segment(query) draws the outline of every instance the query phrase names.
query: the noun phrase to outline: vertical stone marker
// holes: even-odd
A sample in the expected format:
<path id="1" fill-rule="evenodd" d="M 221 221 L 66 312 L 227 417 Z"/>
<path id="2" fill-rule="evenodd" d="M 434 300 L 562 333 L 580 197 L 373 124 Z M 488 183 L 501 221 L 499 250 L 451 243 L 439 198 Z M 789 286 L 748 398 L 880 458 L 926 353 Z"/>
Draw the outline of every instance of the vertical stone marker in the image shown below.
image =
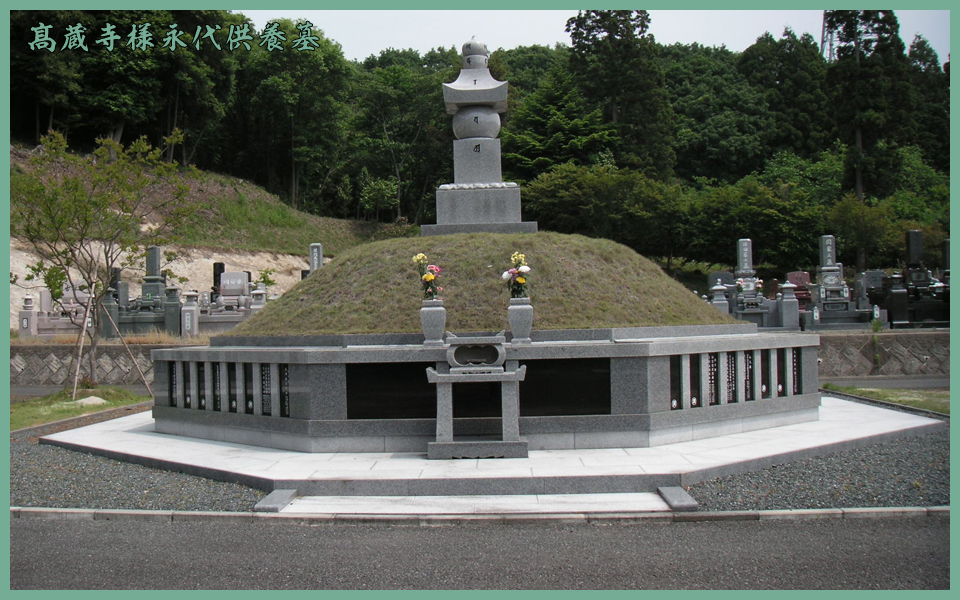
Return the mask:
<path id="1" fill-rule="evenodd" d="M 502 182 L 500 141 L 497 137 L 500 130 L 500 114 L 506 111 L 508 83 L 494 80 L 488 69 L 488 48 L 474 38 L 462 46 L 462 69 L 457 80 L 449 84 L 443 84 L 444 99 L 447 112 L 453 114 L 454 144 L 454 183 L 440 186 L 436 195 L 437 225 L 422 225 L 421 230 L 423 236 L 479 232 L 508 233 L 535 233 L 538 228 L 536 222 L 521 222 L 520 188 L 515 182 Z"/>
<path id="2" fill-rule="evenodd" d="M 323 265 L 323 245 L 320 243 L 310 243 L 310 271 L 312 272 L 320 269 Z"/>

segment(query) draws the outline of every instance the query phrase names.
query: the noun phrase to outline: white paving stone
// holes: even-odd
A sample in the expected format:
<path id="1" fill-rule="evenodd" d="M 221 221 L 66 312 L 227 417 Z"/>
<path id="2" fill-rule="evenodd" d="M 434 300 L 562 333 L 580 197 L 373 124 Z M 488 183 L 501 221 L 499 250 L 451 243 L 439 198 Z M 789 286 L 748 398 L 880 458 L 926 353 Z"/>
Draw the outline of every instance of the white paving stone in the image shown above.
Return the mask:
<path id="1" fill-rule="evenodd" d="M 528 458 L 504 459 L 428 460 L 424 452 L 330 453 L 303 453 L 156 433 L 149 411 L 47 436 L 50 439 L 115 453 L 126 454 L 274 480 L 348 481 L 458 479 L 607 476 L 681 473 L 793 452 L 931 424 L 931 419 L 824 396 L 820 411 L 820 420 L 648 448 L 629 448 L 531 451 Z M 603 512 L 669 510 L 657 494 L 563 494 L 535 496 L 388 497 L 384 498 L 344 497 L 298 498 L 285 509 L 284 513 L 397 514 L 480 514 L 538 512 Z"/>

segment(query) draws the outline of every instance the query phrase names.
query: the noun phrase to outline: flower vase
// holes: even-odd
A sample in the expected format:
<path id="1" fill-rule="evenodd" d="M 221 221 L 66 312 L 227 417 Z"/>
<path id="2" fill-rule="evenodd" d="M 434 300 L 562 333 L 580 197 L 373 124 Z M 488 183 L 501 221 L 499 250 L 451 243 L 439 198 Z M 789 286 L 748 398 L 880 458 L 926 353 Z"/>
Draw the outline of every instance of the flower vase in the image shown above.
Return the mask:
<path id="1" fill-rule="evenodd" d="M 528 344 L 532 341 L 530 337 L 534 316 L 534 310 L 529 298 L 511 298 L 508 309 L 508 317 L 512 338 L 512 344 Z"/>
<path id="2" fill-rule="evenodd" d="M 436 299 L 434 300 L 423 300 L 420 312 L 420 318 L 422 331 L 424 335 L 424 346 L 443 346 L 443 339 L 445 331 L 446 317 L 446 311 L 443 305 L 443 300 Z"/>

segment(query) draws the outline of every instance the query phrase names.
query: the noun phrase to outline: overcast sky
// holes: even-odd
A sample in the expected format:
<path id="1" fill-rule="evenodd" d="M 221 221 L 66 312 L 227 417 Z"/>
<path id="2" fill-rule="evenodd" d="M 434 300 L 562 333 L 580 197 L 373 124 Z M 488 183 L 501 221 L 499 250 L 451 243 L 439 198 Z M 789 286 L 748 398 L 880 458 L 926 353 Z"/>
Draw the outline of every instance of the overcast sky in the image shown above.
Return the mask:
<path id="1" fill-rule="evenodd" d="M 472 36 L 485 43 L 491 50 L 538 44 L 551 46 L 558 42 L 569 46 L 569 36 L 564 30 L 566 21 L 577 11 L 499 10 L 482 11 L 382 10 L 351 11 L 337 10 L 241 10 L 254 21 L 258 32 L 271 20 L 276 18 L 307 19 L 328 37 L 340 44 L 347 59 L 361 60 L 386 48 L 414 48 L 422 53 L 436 47 L 458 47 Z M 650 32 L 662 44 L 697 42 L 707 46 L 725 45 L 729 50 L 742 51 L 767 30 L 778 39 L 786 26 L 799 35 L 808 31 L 819 43 L 821 36 L 822 10 L 721 10 L 709 11 L 687 10 L 650 10 L 651 18 Z M 908 48 L 915 34 L 922 34 L 937 52 L 942 63 L 948 60 L 950 35 L 949 11 L 896 10 L 903 38 Z"/>

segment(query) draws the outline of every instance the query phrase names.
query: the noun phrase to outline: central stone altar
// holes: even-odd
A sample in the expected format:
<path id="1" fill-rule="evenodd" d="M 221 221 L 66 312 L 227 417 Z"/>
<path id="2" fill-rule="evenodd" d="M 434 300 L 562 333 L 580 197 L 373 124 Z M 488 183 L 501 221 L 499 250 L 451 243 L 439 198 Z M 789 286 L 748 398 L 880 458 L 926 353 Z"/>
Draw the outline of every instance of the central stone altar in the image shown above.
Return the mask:
<path id="1" fill-rule="evenodd" d="M 502 181 L 500 140 L 496 138 L 500 130 L 500 114 L 506 111 L 508 83 L 495 80 L 488 70 L 489 52 L 485 44 L 472 39 L 462 46 L 462 69 L 457 80 L 449 84 L 443 84 L 444 99 L 447 112 L 453 114 L 454 146 L 454 183 L 440 186 L 436 193 L 437 225 L 421 225 L 421 234 L 425 236 L 459 233 L 490 232 L 495 233 L 533 233 L 537 231 L 537 222 L 521 222 L 520 187 L 515 183 Z"/>

